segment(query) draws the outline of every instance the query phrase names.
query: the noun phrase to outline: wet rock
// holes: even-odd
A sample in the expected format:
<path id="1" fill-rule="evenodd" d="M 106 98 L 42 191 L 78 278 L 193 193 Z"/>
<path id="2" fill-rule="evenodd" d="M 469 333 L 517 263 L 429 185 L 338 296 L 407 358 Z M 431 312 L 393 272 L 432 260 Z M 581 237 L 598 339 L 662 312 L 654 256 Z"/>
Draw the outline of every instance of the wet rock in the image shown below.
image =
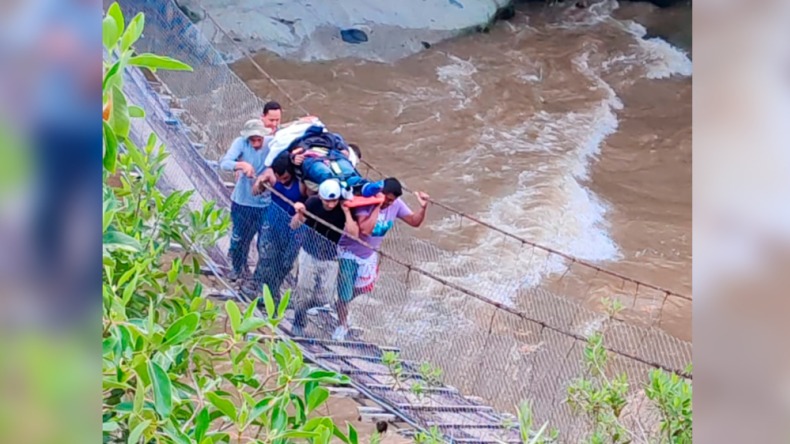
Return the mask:
<path id="1" fill-rule="evenodd" d="M 511 20 L 515 15 L 515 8 L 514 4 L 510 4 L 505 6 L 498 9 L 493 20 L 498 21 L 502 20 L 504 21 Z"/>
<path id="2" fill-rule="evenodd" d="M 393 61 L 420 51 L 442 40 L 459 35 L 477 28 L 488 28 L 494 19 L 507 19 L 512 0 L 406 0 L 390 1 L 344 0 L 177 0 L 181 2 L 198 1 L 224 30 L 238 35 L 259 37 L 244 39 L 243 44 L 248 51 L 268 50 L 286 58 L 310 61 L 351 57 L 379 61 Z"/>

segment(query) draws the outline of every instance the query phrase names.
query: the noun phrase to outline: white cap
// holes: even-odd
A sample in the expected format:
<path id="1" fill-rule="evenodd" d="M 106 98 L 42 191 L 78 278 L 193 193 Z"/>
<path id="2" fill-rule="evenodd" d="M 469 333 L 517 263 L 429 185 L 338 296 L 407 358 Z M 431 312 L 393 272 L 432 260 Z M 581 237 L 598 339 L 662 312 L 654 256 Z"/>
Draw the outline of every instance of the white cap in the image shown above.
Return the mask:
<path id="1" fill-rule="evenodd" d="M 327 179 L 320 184 L 318 190 L 318 194 L 321 199 L 326 200 L 333 200 L 341 198 L 341 188 L 339 182 L 335 179 Z"/>
<path id="2" fill-rule="evenodd" d="M 241 136 L 246 139 L 250 137 L 255 136 L 263 137 L 271 134 L 271 130 L 265 127 L 260 119 L 252 119 L 245 122 L 244 126 L 241 132 Z"/>

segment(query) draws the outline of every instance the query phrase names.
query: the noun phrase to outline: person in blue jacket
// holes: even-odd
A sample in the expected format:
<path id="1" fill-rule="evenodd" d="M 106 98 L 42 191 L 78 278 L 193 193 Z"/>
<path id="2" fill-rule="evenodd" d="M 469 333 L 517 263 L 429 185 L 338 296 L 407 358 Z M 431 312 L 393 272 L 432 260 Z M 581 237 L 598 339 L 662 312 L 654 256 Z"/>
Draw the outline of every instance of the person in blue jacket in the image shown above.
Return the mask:
<path id="1" fill-rule="evenodd" d="M 295 212 L 294 205 L 304 202 L 305 198 L 302 185 L 296 178 L 294 167 L 287 151 L 277 156 L 272 164 L 271 168 L 276 180 L 271 195 L 271 199 L 273 204 L 267 213 L 267 228 L 259 238 L 259 257 L 252 280 L 242 288 L 242 292 L 251 299 L 261 296 L 264 283 L 268 286 L 275 302 L 279 303 L 280 288 L 293 266 L 300 248 L 303 229 L 291 229 L 290 221 Z"/>
<path id="2" fill-rule="evenodd" d="M 244 280 L 250 277 L 249 269 L 247 264 L 250 246 L 253 239 L 257 234 L 259 241 L 265 228 L 266 214 L 271 202 L 270 193 L 253 194 L 253 185 L 257 177 L 263 173 L 266 169 L 264 161 L 268 152 L 265 142 L 265 137 L 268 132 L 260 119 L 252 119 L 245 123 L 240 136 L 233 141 L 230 147 L 220 161 L 220 169 L 238 172 L 237 182 L 231 197 L 231 210 L 232 232 L 229 253 L 232 265 L 232 270 L 228 277 L 232 281 Z M 260 242 L 258 242 L 259 256 L 261 255 Z"/>

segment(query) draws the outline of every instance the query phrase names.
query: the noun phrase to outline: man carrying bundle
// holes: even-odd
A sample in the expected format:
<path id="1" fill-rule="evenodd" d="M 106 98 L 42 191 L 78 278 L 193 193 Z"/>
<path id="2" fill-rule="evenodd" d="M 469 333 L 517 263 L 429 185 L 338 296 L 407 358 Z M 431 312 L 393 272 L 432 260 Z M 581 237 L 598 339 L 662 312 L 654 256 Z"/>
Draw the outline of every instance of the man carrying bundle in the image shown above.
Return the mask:
<path id="1" fill-rule="evenodd" d="M 350 209 L 341 203 L 341 188 L 338 180 L 330 179 L 320 183 L 317 196 L 310 197 L 305 204 L 296 204 L 296 212 L 291 221 L 291 228 L 296 229 L 303 224 L 310 228 L 305 235 L 298 258 L 299 273 L 294 297 L 295 317 L 292 329 L 293 336 L 304 336 L 304 329 L 307 325 L 307 310 L 331 302 L 335 289 L 338 275 L 337 244 L 343 232 L 356 238 L 359 234 L 358 225 L 351 215 Z M 306 213 L 316 216 L 316 219 Z"/>

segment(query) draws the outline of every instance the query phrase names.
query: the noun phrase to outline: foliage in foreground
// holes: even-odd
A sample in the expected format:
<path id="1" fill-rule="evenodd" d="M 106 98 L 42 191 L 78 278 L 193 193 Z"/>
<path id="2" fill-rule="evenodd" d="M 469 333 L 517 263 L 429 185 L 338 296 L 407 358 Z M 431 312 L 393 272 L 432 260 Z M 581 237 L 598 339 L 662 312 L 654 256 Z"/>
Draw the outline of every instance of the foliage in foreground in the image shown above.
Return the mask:
<path id="1" fill-rule="evenodd" d="M 244 312 L 231 300 L 221 308 L 205 297 L 198 276 L 202 262 L 199 251 L 215 242 L 230 226 L 227 214 L 208 203 L 198 210 L 188 210 L 192 192 L 175 191 L 166 196 L 157 189 L 168 155 L 153 133 L 144 147 L 137 147 L 129 138 L 130 120 L 143 117 L 143 110 L 128 104 L 122 89 L 122 74 L 127 64 L 156 69 L 189 69 L 186 65 L 168 58 L 147 54 L 135 55 L 131 48 L 143 31 L 144 17 L 140 13 L 126 25 L 120 9 L 115 3 L 108 10 L 103 22 L 105 48 L 112 61 L 104 66 L 103 98 L 104 102 L 103 270 L 102 413 L 104 442 L 196 444 L 235 443 L 283 443 L 294 440 L 326 444 L 333 435 L 348 444 L 357 443 L 356 431 L 349 425 L 347 432 L 339 429 L 330 418 L 315 415 L 330 395 L 324 384 L 347 384 L 347 377 L 306 366 L 299 348 L 292 342 L 275 338 L 275 327 L 283 317 L 289 297 L 285 296 L 277 308 L 267 291 L 264 295 L 267 317 L 256 317 L 254 302 Z M 177 257 L 167 254 L 174 243 L 185 253 Z M 246 339 L 251 332 L 262 331 L 257 339 Z"/>
<path id="2" fill-rule="evenodd" d="M 138 14 L 127 25 L 118 4 L 111 5 L 103 21 L 103 41 L 111 62 L 104 64 L 103 97 L 103 156 L 104 170 L 103 205 L 103 396 L 102 413 L 104 442 L 213 444 L 222 442 L 279 443 L 294 441 L 325 443 L 333 436 L 348 444 L 357 443 L 357 431 L 350 425 L 345 433 L 330 418 L 316 416 L 317 409 L 326 402 L 329 394 L 324 384 L 347 384 L 347 377 L 309 367 L 293 341 L 275 339 L 275 328 L 282 318 L 289 299 L 287 294 L 276 308 L 269 292 L 263 294 L 267 317 L 255 316 L 253 303 L 243 312 L 233 301 L 218 307 L 204 296 L 198 277 L 202 260 L 199 252 L 216 242 L 229 226 L 227 214 L 208 203 L 198 210 L 188 210 L 192 192 L 175 191 L 166 196 L 157 189 L 167 155 L 153 133 L 143 148 L 129 140 L 132 119 L 145 117 L 142 109 L 128 103 L 121 86 L 125 66 L 189 70 L 188 66 L 170 58 L 149 54 L 135 54 L 132 48 L 144 29 L 144 15 Z M 586 442 L 595 443 L 631 442 L 633 435 L 620 422 L 629 386 L 624 374 L 609 379 L 606 372 L 607 356 L 600 333 L 591 337 L 585 350 L 585 362 L 589 375 L 574 382 L 568 389 L 568 402 L 589 419 L 592 432 Z M 644 392 L 661 413 L 661 443 L 682 444 L 691 443 L 691 383 L 677 376 L 654 370 Z M 518 410 L 518 429 L 523 443 L 538 444 L 556 441 L 557 430 L 547 431 L 547 422 L 534 431 L 532 409 L 525 402 Z M 428 386 L 441 384 L 441 370 L 426 364 L 419 370 Z M 385 360 L 398 385 L 402 383 L 402 367 L 396 355 L 387 355 Z M 436 428 L 416 434 L 415 442 L 434 443 L 443 441 Z M 166 254 L 174 243 L 185 252 L 177 258 Z M 425 384 L 415 384 L 410 390 L 422 397 Z M 251 332 L 262 331 L 255 339 L 248 339 Z"/>
<path id="3" fill-rule="evenodd" d="M 595 332 L 588 339 L 584 352 L 583 362 L 588 376 L 574 380 L 567 390 L 567 401 L 574 411 L 585 416 L 591 428 L 591 432 L 584 442 L 595 444 L 643 442 L 648 439 L 623 426 L 622 415 L 627 406 L 630 386 L 626 374 L 622 373 L 612 377 L 606 373 L 609 356 L 604 344 L 604 338 L 602 332 Z M 691 382 L 675 374 L 656 369 L 650 372 L 648 381 L 644 388 L 644 394 L 659 414 L 660 434 L 654 439 L 657 444 L 690 444 L 692 440 L 692 389 Z M 607 312 L 612 319 L 624 307 L 617 300 L 603 299 Z M 685 372 L 691 374 L 690 365 Z"/>

